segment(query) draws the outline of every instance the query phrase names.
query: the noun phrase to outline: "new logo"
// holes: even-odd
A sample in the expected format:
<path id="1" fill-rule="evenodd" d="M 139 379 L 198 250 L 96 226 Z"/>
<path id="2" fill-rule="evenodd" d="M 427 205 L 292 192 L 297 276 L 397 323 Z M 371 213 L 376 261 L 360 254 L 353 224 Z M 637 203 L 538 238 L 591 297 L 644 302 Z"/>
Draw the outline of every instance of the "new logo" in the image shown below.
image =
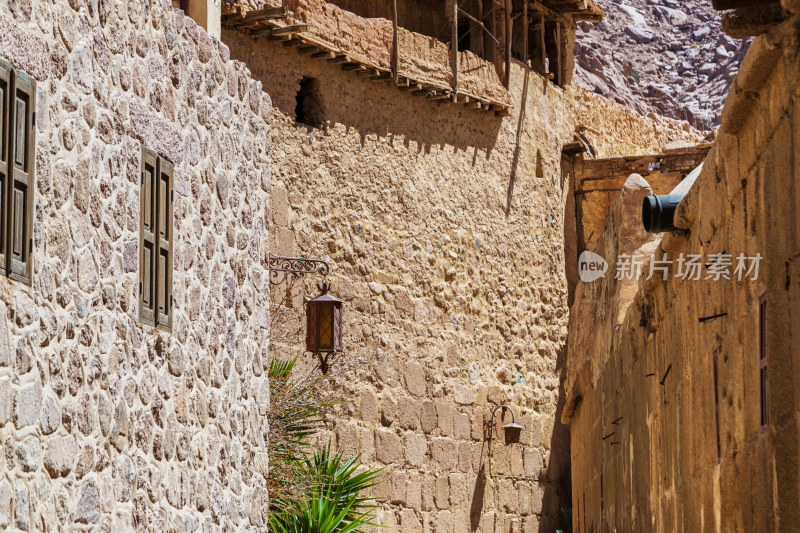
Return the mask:
<path id="1" fill-rule="evenodd" d="M 579 277 L 584 283 L 589 283 L 601 278 L 605 275 L 608 269 L 608 264 L 604 258 L 588 250 L 581 253 L 578 264 Z"/>

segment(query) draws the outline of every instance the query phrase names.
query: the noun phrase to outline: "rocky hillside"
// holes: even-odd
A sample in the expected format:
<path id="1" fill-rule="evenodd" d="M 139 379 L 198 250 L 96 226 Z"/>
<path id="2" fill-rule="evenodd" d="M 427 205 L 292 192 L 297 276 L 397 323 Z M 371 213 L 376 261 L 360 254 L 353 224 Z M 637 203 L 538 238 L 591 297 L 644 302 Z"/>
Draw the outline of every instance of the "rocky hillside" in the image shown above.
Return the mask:
<path id="1" fill-rule="evenodd" d="M 702 131 L 718 127 L 722 106 L 730 84 L 749 45 L 749 41 L 739 41 L 732 39 L 721 32 L 721 16 L 712 9 L 710 0 L 599 0 L 608 17 L 599 24 L 579 23 L 576 48 L 577 84 L 603 95 L 645 115 L 652 113 L 685 120 Z"/>

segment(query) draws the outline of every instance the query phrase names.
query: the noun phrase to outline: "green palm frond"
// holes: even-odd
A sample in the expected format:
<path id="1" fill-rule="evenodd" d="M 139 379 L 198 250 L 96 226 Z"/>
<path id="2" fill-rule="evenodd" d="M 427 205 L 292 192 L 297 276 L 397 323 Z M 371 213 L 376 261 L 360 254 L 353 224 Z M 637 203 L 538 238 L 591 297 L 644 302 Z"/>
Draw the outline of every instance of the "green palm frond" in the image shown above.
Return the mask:
<path id="1" fill-rule="evenodd" d="M 382 469 L 367 468 L 359 472 L 361 465 L 357 456 L 345 461 L 342 452 L 333 453 L 330 443 L 304 460 L 304 467 L 314 479 L 305 500 L 284 506 L 283 511 L 270 514 L 269 529 L 276 533 L 353 533 L 362 531 L 364 527 L 374 525 L 375 517 L 373 511 L 377 506 L 369 503 L 369 499 L 361 496 L 362 492 L 378 483 Z"/>

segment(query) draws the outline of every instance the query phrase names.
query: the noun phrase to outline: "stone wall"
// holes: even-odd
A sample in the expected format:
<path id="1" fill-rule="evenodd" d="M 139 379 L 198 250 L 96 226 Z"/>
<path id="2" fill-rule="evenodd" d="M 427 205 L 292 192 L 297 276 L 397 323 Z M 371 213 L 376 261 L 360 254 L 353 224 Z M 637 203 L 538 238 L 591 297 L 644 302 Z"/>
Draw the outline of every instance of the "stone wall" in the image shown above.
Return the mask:
<path id="1" fill-rule="evenodd" d="M 640 215 L 641 200 L 651 189 L 641 177 L 632 175 L 618 199 L 594 251 L 609 259 L 609 274 L 602 280 L 578 285 L 576 301 L 571 309 L 564 418 L 571 425 L 573 505 L 577 530 L 657 531 L 770 531 L 790 529 L 800 520 L 797 502 L 800 486 L 798 470 L 798 353 L 796 349 L 800 316 L 800 165 L 797 158 L 800 147 L 798 15 L 753 42 L 724 109 L 721 132 L 700 173 L 677 212 L 677 224 L 687 232 L 650 236 L 643 232 Z M 706 279 L 707 266 L 700 281 L 655 275 L 650 281 L 613 280 L 618 253 L 678 257 L 682 254 L 732 254 L 731 280 Z M 767 400 L 769 423 L 765 431 L 761 428 L 759 302 L 766 297 Z M 748 276 L 741 282 L 733 272 L 739 254 L 762 257 L 757 281 Z"/>
<path id="2" fill-rule="evenodd" d="M 608 99 L 583 88 L 576 88 L 575 104 L 576 108 L 576 128 L 583 133 L 594 149 L 597 157 L 609 158 L 650 155 L 662 153 L 670 147 L 694 145 L 714 136 L 691 127 L 688 123 L 653 114 L 646 117 Z"/>
<path id="3" fill-rule="evenodd" d="M 265 515 L 264 470 L 255 461 L 267 435 L 268 382 L 262 369 L 269 343 L 268 282 L 262 259 L 268 251 L 270 101 L 242 64 L 229 59 L 229 50 L 164 1 L 0 1 L 0 6 L 0 57 L 36 78 L 36 176 L 32 287 L 0 277 L 0 513 L 0 529 L 39 531 L 73 529 L 174 531 L 263 529 Z M 138 274 L 140 142 L 174 162 L 174 316 L 172 333 L 138 323 Z"/>
<path id="4" fill-rule="evenodd" d="M 365 463 L 388 466 L 382 483 L 373 494 L 383 505 L 378 518 L 393 531 L 458 533 L 470 531 L 554 531 L 565 495 L 567 436 L 558 422 L 560 361 L 566 332 L 566 287 L 563 262 L 563 214 L 567 180 L 560 175 L 561 146 L 573 139 L 573 94 L 554 85 L 514 65 L 511 90 L 514 114 L 505 118 L 451 104 L 439 104 L 398 90 L 390 84 L 372 82 L 273 42 L 222 31 L 233 56 L 245 61 L 273 98 L 273 252 L 325 259 L 331 263 L 333 293 L 344 300 L 346 363 L 332 367 L 334 394 L 342 400 L 328 433 L 348 456 L 360 453 Z M 511 404 L 523 429 L 521 445 L 494 444 L 493 473 L 521 478 L 489 478 L 486 427 L 491 402 Z M 321 105 L 329 125 L 320 131 L 294 121 L 295 96 L 302 76 L 319 79 Z M 317 289 L 309 282 L 305 295 L 312 296 Z"/>

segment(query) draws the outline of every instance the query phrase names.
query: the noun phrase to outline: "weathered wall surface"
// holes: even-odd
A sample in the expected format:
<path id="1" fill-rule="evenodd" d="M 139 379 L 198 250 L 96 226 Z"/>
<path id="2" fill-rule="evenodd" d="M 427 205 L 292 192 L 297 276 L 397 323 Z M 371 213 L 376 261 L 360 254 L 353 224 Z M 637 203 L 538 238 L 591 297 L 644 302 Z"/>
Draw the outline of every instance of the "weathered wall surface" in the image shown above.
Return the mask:
<path id="1" fill-rule="evenodd" d="M 182 531 L 263 528 L 266 497 L 261 473 L 254 465 L 255 451 L 265 443 L 268 384 L 261 367 L 268 344 L 268 281 L 260 258 L 267 253 L 270 101 L 240 62 L 229 61 L 228 50 L 164 1 L 89 2 L 4 2 L 0 2 L 0 56 L 37 79 L 36 181 L 32 288 L 0 277 L 0 521 L 0 529 L 39 531 L 84 527 L 112 530 Z M 171 334 L 137 322 L 140 142 L 174 161 L 174 320 Z"/>
<path id="2" fill-rule="evenodd" d="M 523 70 L 515 66 L 512 82 L 515 116 L 504 118 L 450 104 L 441 105 L 400 91 L 388 84 L 371 82 L 272 42 L 223 31 L 233 56 L 246 61 L 274 101 L 272 217 L 275 253 L 328 259 L 332 265 L 333 293 L 345 301 L 345 340 L 349 364 L 333 367 L 342 404 L 330 434 L 348 455 L 359 453 L 368 464 L 387 465 L 385 481 L 374 494 L 385 505 L 378 518 L 392 530 L 460 532 L 473 531 L 554 531 L 566 472 L 560 468 L 568 448 L 558 417 L 560 357 L 566 333 L 566 286 L 563 271 L 563 204 L 566 192 L 560 171 L 560 145 L 573 139 L 572 94 L 530 73 L 526 90 Z M 549 479 L 554 483 L 488 477 L 488 460 L 484 436 L 490 402 L 512 404 L 523 427 L 522 445 L 494 446 L 494 473 Z M 302 76 L 319 79 L 322 108 L 331 126 L 320 131 L 294 122 L 295 97 Z M 516 182 L 510 179 L 517 149 L 519 153 Z M 525 109 L 524 127 L 518 130 L 520 107 Z M 309 282 L 307 296 L 316 290 Z"/>
<path id="3" fill-rule="evenodd" d="M 365 18 L 323 0 L 292 0 L 288 5 L 293 23 L 308 24 L 308 30 L 303 32 L 303 36 L 345 53 L 358 61 L 384 69 L 391 68 L 393 41 L 393 28 L 391 20 L 384 18 Z M 449 43 L 400 27 L 398 33 L 399 74 L 421 82 L 444 88 L 453 87 L 453 68 Z M 459 51 L 459 92 L 489 99 L 500 104 L 509 104 L 509 94 L 498 76 L 495 64 L 482 59 L 471 51 Z M 248 6 L 258 6 L 262 4 L 280 6 L 281 2 L 277 0 L 254 0 L 241 2 Z M 574 35 L 574 29 L 565 29 L 565 35 Z"/>
<path id="4" fill-rule="evenodd" d="M 702 142 L 706 134 L 693 128 L 686 121 L 679 121 L 653 114 L 645 117 L 614 102 L 583 88 L 575 88 L 576 128 L 583 132 L 600 158 L 611 158 L 660 154 L 674 144 L 693 145 Z"/>
<path id="5" fill-rule="evenodd" d="M 800 322 L 800 172 L 800 115 L 797 111 L 800 70 L 797 16 L 754 42 L 726 104 L 722 130 L 700 174 L 678 211 L 678 224 L 689 232 L 650 237 L 641 232 L 640 200 L 650 189 L 640 178 L 630 180 L 619 197 L 595 250 L 609 260 L 610 275 L 601 281 L 579 285 L 570 320 L 568 373 L 565 385 L 567 397 L 564 420 L 571 423 L 573 502 L 576 529 L 633 531 L 760 531 L 791 530 L 798 521 L 798 396 L 798 326 Z M 638 250 L 644 255 L 668 253 L 673 260 L 682 254 L 733 254 L 730 280 L 707 279 L 704 267 L 701 281 L 677 279 L 615 282 L 616 254 Z M 758 305 L 760 296 L 766 295 L 767 390 L 769 425 L 766 431 L 760 429 Z M 762 256 L 758 280 L 739 281 L 733 272 L 738 254 Z M 719 399 L 719 455 L 718 459 L 715 389 Z M 717 363 L 716 389 L 714 371 L 715 352 Z"/>
<path id="6" fill-rule="evenodd" d="M 606 219 L 628 176 L 635 173 L 644 177 L 650 185 L 655 194 L 668 194 L 691 172 L 703 162 L 709 150 L 710 145 L 700 145 L 696 147 L 684 148 L 646 156 L 600 159 L 577 158 L 575 162 L 576 199 L 578 227 L 578 244 L 580 249 L 592 250 L 603 230 Z"/>

